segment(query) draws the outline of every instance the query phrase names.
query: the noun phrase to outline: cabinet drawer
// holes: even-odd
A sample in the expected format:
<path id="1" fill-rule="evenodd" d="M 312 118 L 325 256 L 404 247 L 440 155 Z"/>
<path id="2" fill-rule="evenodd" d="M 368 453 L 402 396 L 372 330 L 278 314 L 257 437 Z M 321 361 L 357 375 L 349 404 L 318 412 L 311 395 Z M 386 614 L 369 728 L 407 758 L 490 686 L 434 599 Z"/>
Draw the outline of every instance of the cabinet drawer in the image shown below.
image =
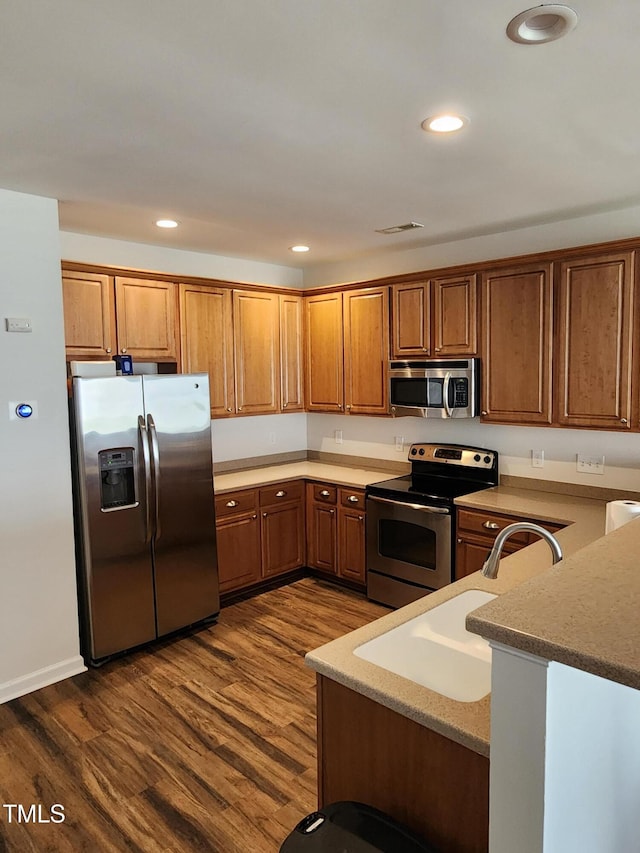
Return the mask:
<path id="1" fill-rule="evenodd" d="M 302 481 L 295 481 L 277 484 L 259 489 L 259 503 L 261 507 L 265 506 L 276 505 L 284 502 L 301 500 L 303 493 L 303 485 Z"/>
<path id="2" fill-rule="evenodd" d="M 357 489 L 349 489 L 342 487 L 339 490 L 339 501 L 340 505 L 346 508 L 357 509 L 364 511 L 365 507 L 365 492 Z"/>
<path id="3" fill-rule="evenodd" d="M 220 495 L 215 498 L 215 511 L 218 518 L 239 514 L 257 509 L 257 491 L 253 489 L 249 489 Z"/>
<path id="4" fill-rule="evenodd" d="M 337 500 L 337 488 L 336 486 L 321 484 L 313 484 L 312 487 L 313 499 L 316 501 L 325 503 L 336 504 Z"/>
<path id="5" fill-rule="evenodd" d="M 500 515 L 488 512 L 480 512 L 458 509 L 458 530 L 464 530 L 493 540 L 498 533 L 505 527 L 522 519 L 517 517 Z M 529 543 L 529 534 L 525 531 L 517 533 L 510 537 L 510 543 L 524 545 Z"/>

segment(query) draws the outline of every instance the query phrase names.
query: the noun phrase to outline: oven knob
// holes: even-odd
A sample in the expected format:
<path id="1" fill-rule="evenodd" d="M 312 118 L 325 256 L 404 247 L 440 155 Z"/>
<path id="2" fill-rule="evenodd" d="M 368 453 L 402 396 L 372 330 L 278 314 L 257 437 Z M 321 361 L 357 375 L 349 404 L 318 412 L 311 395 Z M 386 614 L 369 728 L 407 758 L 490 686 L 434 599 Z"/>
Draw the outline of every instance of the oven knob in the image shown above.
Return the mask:
<path id="1" fill-rule="evenodd" d="M 415 455 L 417 454 L 417 450 L 415 447 L 411 449 L 411 455 Z"/>
<path id="2" fill-rule="evenodd" d="M 475 454 L 474 457 L 474 461 L 479 462 L 481 461 L 481 457 L 480 454 Z"/>
<path id="3" fill-rule="evenodd" d="M 484 457 L 484 461 L 486 464 L 490 464 L 491 462 L 491 457 L 487 455 L 487 456 Z"/>
<path id="4" fill-rule="evenodd" d="M 419 455 L 423 456 L 425 454 L 425 450 L 422 446 L 419 450 Z"/>

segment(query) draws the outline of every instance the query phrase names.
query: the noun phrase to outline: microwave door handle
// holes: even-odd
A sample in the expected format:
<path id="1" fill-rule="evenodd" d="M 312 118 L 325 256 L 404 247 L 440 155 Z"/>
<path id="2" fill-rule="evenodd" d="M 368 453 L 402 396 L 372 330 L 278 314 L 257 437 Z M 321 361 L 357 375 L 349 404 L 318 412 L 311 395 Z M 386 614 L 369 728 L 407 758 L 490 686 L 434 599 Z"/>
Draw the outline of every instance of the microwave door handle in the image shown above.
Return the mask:
<path id="1" fill-rule="evenodd" d="M 159 509 L 160 483 L 160 464 L 158 440 L 156 426 L 153 417 L 149 414 L 147 417 L 147 422 L 149 429 L 150 441 L 153 457 L 153 472 L 155 499 L 155 540 L 157 541 L 161 535 L 161 529 Z"/>
<path id="2" fill-rule="evenodd" d="M 143 466 L 145 497 L 145 544 L 150 542 L 152 533 L 151 518 L 151 465 L 149 443 L 149 438 L 144 419 L 141 415 L 138 418 L 138 426 L 143 459 Z"/>
<path id="3" fill-rule="evenodd" d="M 398 507 L 408 508 L 432 514 L 450 514 L 450 509 L 442 507 L 427 506 L 389 499 L 368 495 L 367 499 L 374 502 L 392 505 Z"/>
<path id="4" fill-rule="evenodd" d="M 448 417 L 453 417 L 453 413 L 451 408 L 449 404 L 449 392 L 451 375 L 450 372 L 446 372 L 444 379 L 443 388 L 443 403 L 446 413 Z"/>

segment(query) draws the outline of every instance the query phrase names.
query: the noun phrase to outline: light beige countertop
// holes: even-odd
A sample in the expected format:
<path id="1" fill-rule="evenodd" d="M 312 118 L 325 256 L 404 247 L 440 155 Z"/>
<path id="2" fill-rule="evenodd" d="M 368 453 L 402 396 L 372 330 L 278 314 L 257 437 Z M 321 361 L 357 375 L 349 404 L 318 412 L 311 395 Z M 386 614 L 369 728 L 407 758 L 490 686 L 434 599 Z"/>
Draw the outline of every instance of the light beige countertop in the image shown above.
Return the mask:
<path id="1" fill-rule="evenodd" d="M 450 699 L 355 656 L 353 652 L 356 647 L 425 612 L 467 589 L 479 589 L 498 594 L 499 598 L 473 613 L 489 614 L 481 620 L 470 616 L 466 624 L 482 625 L 482 633 L 487 637 L 493 629 L 501 635 L 495 638 L 516 645 L 508 635 L 512 600 L 517 597 L 523 614 L 527 613 L 528 588 L 542 589 L 552 563 L 549 546 L 541 540 L 501 560 L 498 579 L 490 581 L 477 572 L 307 654 L 306 662 L 314 670 L 484 755 L 489 755 L 490 717 L 490 695 L 477 702 L 466 703 Z M 456 504 L 472 508 L 560 522 L 569 525 L 556 535 L 567 558 L 596 541 L 601 553 L 609 551 L 624 528 L 604 539 L 605 501 L 519 488 L 500 486 L 457 499 Z M 545 610 L 567 613 L 560 589 L 572 586 L 569 580 L 563 584 L 556 581 L 558 590 L 545 600 Z M 553 572 L 553 577 L 561 577 L 565 559 Z M 582 558 L 577 554 L 571 565 L 580 564 Z M 587 598 L 590 590 L 582 588 L 582 594 Z M 597 599 L 591 598 L 593 607 L 597 607 Z M 637 539 L 640 544 L 640 520 Z M 499 613 L 492 620 L 491 613 Z"/>
<path id="2" fill-rule="evenodd" d="M 316 480 L 354 488 L 362 488 L 372 483 L 384 480 L 397 475 L 386 471 L 351 467 L 314 461 L 303 461 L 219 474 L 214 475 L 214 490 L 216 495 L 225 493 L 239 489 L 269 485 L 273 483 L 301 479 Z"/>

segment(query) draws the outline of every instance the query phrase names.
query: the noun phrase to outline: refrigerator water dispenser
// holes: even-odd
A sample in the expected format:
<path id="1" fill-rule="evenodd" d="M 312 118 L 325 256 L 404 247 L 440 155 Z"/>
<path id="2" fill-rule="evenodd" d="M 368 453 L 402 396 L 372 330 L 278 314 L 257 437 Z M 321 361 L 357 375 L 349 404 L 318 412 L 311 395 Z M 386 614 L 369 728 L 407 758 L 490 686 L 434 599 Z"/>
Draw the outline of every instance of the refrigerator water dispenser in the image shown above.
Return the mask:
<path id="1" fill-rule="evenodd" d="M 101 509 L 106 510 L 119 509 L 136 504 L 134 480 L 134 448 L 117 448 L 98 452 L 100 475 Z"/>

